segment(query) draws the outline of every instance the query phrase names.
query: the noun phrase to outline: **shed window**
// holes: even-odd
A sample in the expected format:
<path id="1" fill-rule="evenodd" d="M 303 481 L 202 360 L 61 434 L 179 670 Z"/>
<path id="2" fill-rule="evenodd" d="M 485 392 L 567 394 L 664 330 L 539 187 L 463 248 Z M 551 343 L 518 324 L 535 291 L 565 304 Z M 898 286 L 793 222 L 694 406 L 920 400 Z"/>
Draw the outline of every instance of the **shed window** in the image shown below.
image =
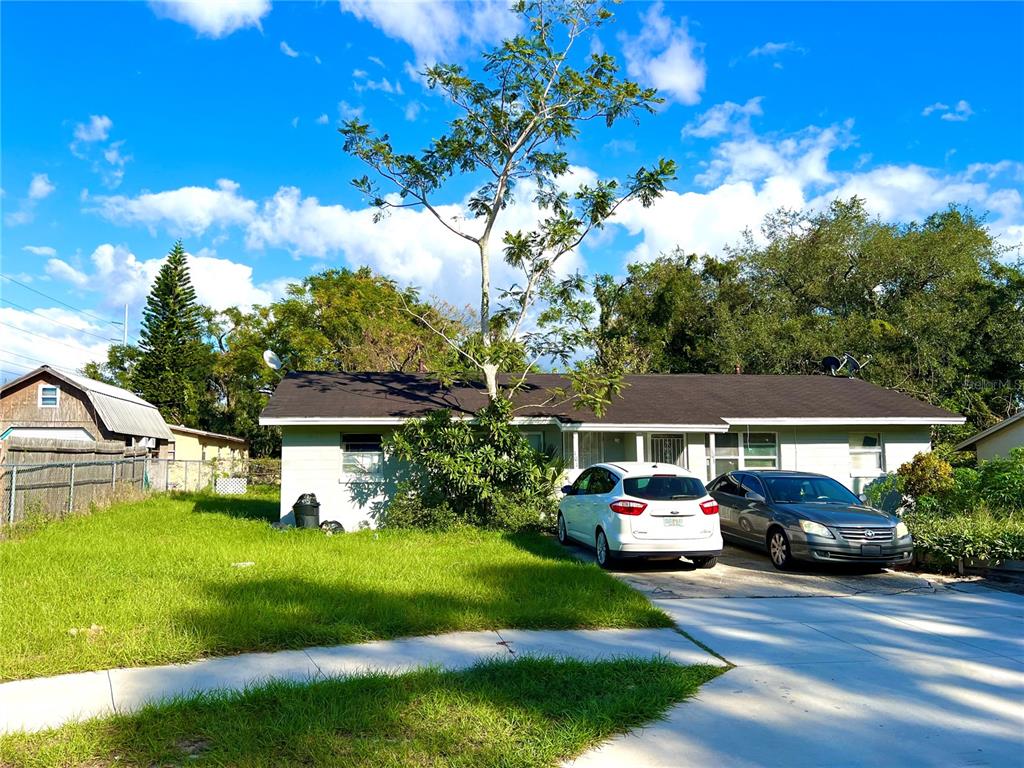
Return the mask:
<path id="1" fill-rule="evenodd" d="M 355 480 L 373 481 L 381 479 L 383 475 L 383 456 L 382 437 L 378 434 L 342 434 L 341 438 L 342 458 L 342 474 L 344 479 Z"/>
<path id="2" fill-rule="evenodd" d="M 40 384 L 38 394 L 38 405 L 42 408 L 57 408 L 59 404 L 59 387 L 54 385 Z"/>

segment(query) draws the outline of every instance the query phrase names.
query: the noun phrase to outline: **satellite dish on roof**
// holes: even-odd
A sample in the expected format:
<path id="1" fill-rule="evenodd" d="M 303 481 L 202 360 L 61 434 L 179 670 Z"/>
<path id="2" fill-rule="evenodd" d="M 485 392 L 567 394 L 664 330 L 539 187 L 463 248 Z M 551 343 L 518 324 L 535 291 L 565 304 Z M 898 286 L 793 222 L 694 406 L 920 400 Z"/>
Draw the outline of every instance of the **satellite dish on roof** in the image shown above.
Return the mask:
<path id="1" fill-rule="evenodd" d="M 825 357 L 822 361 L 822 367 L 824 371 L 830 375 L 835 376 L 845 363 L 845 361 L 835 356 L 830 356 Z"/>
<path id="2" fill-rule="evenodd" d="M 859 370 L 863 367 L 861 363 L 850 353 L 846 352 L 844 356 L 845 361 L 848 366 L 852 374 Z"/>
<path id="3" fill-rule="evenodd" d="M 281 371 L 283 364 L 279 356 L 270 349 L 264 351 L 262 356 L 265 363 L 271 368 L 276 371 Z"/>

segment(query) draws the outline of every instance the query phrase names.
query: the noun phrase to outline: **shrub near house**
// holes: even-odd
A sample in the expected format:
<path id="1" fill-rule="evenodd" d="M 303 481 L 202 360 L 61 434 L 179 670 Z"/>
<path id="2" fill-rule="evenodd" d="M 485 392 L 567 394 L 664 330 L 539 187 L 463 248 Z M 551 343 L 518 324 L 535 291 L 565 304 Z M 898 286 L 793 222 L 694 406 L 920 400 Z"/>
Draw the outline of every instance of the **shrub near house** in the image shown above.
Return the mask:
<path id="1" fill-rule="evenodd" d="M 896 489 L 912 498 L 912 508 L 904 515 L 914 537 L 916 550 L 944 564 L 962 566 L 965 561 L 991 562 L 1024 559 L 1024 449 L 1014 449 L 1009 458 L 981 462 L 977 468 L 963 467 L 954 468 L 942 458 L 930 453 L 916 455 L 913 461 L 902 466 L 899 471 L 871 489 L 870 500 L 876 504 L 889 490 Z"/>

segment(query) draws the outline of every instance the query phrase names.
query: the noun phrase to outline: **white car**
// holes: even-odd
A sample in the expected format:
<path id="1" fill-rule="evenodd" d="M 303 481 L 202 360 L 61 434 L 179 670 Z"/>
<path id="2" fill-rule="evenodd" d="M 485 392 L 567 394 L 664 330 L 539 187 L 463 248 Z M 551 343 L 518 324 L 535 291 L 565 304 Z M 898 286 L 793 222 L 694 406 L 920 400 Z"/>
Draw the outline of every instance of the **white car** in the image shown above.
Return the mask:
<path id="1" fill-rule="evenodd" d="M 618 462 L 593 465 L 582 472 L 572 485 L 563 486 L 557 523 L 558 540 L 565 545 L 572 540 L 595 548 L 597 563 L 604 568 L 610 568 L 617 559 L 631 557 L 675 559 L 683 555 L 700 568 L 713 568 L 723 548 L 719 519 L 719 505 L 708 493 L 702 481 L 690 472 L 675 465 L 640 462 Z"/>

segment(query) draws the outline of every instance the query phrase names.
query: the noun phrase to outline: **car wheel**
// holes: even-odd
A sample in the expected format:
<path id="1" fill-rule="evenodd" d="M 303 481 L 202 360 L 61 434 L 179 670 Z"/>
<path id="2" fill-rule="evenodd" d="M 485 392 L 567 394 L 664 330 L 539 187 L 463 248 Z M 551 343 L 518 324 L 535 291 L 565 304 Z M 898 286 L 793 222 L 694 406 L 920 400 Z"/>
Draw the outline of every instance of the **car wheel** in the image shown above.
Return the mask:
<path id="1" fill-rule="evenodd" d="M 696 557 L 690 558 L 691 562 L 699 569 L 709 569 L 715 567 L 718 559 L 716 555 L 709 557 Z"/>
<path id="2" fill-rule="evenodd" d="M 559 512 L 557 519 L 557 539 L 560 544 L 565 545 L 569 545 L 569 539 L 565 522 L 563 515 Z"/>
<path id="3" fill-rule="evenodd" d="M 780 528 L 774 528 L 769 531 L 768 538 L 768 547 L 770 558 L 775 568 L 779 570 L 786 570 L 791 567 L 793 560 L 791 553 L 790 543 L 787 534 Z"/>
<path id="4" fill-rule="evenodd" d="M 599 566 L 604 569 L 609 569 L 614 566 L 615 556 L 609 545 L 604 531 L 599 529 L 596 534 L 595 547 L 596 559 Z"/>

